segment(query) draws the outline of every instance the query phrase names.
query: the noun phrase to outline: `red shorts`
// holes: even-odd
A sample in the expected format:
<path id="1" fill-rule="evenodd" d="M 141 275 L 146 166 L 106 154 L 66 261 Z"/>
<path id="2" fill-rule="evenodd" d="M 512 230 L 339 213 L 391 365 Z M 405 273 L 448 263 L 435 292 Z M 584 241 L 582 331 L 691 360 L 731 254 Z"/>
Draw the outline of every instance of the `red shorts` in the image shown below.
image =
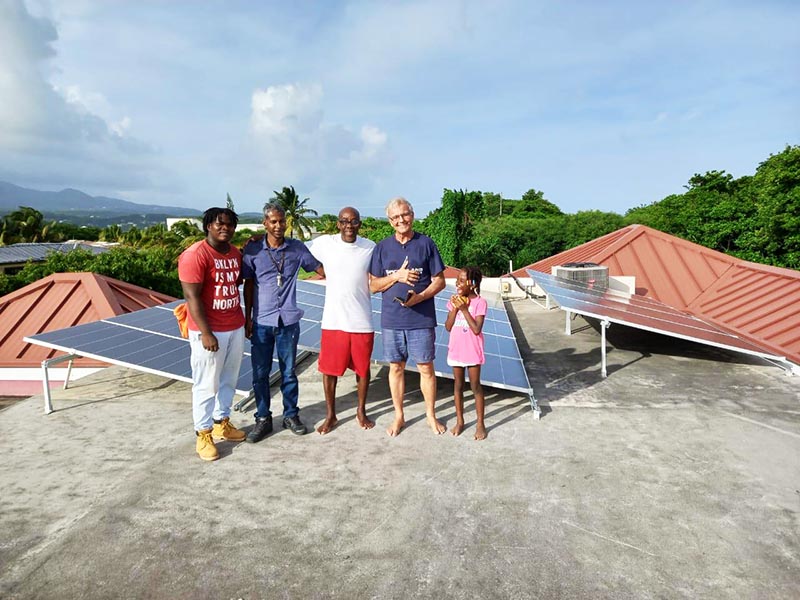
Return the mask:
<path id="1" fill-rule="evenodd" d="M 337 377 L 343 375 L 348 367 L 362 377 L 368 376 L 374 340 L 374 333 L 353 333 L 336 330 L 329 330 L 323 329 L 321 337 L 321 347 L 318 364 L 318 369 L 321 373 Z"/>

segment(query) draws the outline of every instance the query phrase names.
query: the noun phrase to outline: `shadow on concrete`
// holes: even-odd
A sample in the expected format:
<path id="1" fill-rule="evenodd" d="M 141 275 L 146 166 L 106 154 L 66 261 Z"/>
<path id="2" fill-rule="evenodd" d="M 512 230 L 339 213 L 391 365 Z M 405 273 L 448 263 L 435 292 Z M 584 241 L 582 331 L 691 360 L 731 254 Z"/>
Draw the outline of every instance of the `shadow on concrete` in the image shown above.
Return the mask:
<path id="1" fill-rule="evenodd" d="M 606 335 L 608 343 L 615 348 L 647 354 L 656 354 L 709 361 L 738 364 L 762 365 L 769 362 L 759 357 L 720 348 L 684 339 L 617 324 L 613 324 L 607 330 Z M 587 317 L 583 317 L 588 327 L 596 331 L 599 337 L 601 326 L 599 320 Z"/>
<path id="2" fill-rule="evenodd" d="M 62 412 L 75 409 L 89 405 L 97 404 L 132 396 L 140 395 L 144 391 L 160 391 L 166 389 L 179 382 L 177 380 L 167 379 L 158 385 L 144 386 L 130 386 L 130 390 L 123 392 L 116 392 L 111 395 L 89 401 L 72 404 L 63 407 L 62 401 L 57 398 L 53 398 L 53 412 Z M 105 388 L 109 388 L 109 381 L 101 380 L 98 382 L 92 382 L 86 385 L 87 388 L 100 385 Z M 126 382 L 137 379 L 136 374 L 130 376 Z M 139 373 L 140 377 L 148 376 L 144 373 Z M 77 386 L 74 384 L 69 386 L 69 390 Z"/>
<path id="3" fill-rule="evenodd" d="M 545 402 L 549 404 L 555 402 L 579 388 L 587 388 L 603 380 L 601 373 L 601 352 L 599 345 L 586 351 L 581 351 L 575 346 L 561 348 L 550 352 L 536 352 L 527 341 L 529 337 L 535 339 L 530 332 L 526 335 L 512 304 L 508 303 L 507 308 L 510 323 L 535 397 L 539 403 Z M 552 411 L 546 406 L 542 406 L 541 417 L 544 417 Z"/>

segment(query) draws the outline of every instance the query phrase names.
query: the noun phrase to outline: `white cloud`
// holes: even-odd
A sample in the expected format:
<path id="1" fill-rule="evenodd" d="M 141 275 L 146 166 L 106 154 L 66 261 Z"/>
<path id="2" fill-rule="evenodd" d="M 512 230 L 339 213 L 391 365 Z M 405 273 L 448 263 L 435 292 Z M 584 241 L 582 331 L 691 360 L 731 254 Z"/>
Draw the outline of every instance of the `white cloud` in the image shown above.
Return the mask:
<path id="1" fill-rule="evenodd" d="M 251 165 L 259 180 L 268 186 L 294 185 L 303 192 L 337 196 L 348 193 L 352 189 L 364 190 L 365 181 L 381 176 L 391 162 L 387 134 L 375 125 L 363 124 L 357 132 L 348 126 L 325 121 L 323 107 L 323 90 L 320 84 L 285 84 L 257 90 L 252 94 L 248 152 L 251 156 Z"/>
<path id="2" fill-rule="evenodd" d="M 368 125 L 364 125 L 361 129 L 360 134 L 360 138 L 363 144 L 361 151 L 350 154 L 353 160 L 361 160 L 368 161 L 378 157 L 386 145 L 388 137 L 387 134 L 376 127 Z"/>
<path id="3" fill-rule="evenodd" d="M 131 119 L 123 115 L 113 116 L 114 111 L 105 97 L 98 92 L 86 91 L 75 85 L 67 85 L 60 90 L 50 83 L 55 53 L 53 46 L 58 37 L 57 30 L 48 18 L 31 16 L 22 0 L 4 0 L 0 5 L 0 140 L 0 178 L 24 185 L 70 186 L 99 191 L 151 188 L 161 175 L 155 160 L 156 149 L 129 135 Z"/>
<path id="4" fill-rule="evenodd" d="M 263 90 L 256 90 L 253 94 L 251 104 L 251 126 L 253 131 L 257 136 L 268 137 L 275 135 L 293 134 L 312 135 L 319 129 L 322 118 L 322 113 L 320 106 L 322 99 L 322 88 L 318 85 L 303 86 L 291 85 L 273 86 Z"/>

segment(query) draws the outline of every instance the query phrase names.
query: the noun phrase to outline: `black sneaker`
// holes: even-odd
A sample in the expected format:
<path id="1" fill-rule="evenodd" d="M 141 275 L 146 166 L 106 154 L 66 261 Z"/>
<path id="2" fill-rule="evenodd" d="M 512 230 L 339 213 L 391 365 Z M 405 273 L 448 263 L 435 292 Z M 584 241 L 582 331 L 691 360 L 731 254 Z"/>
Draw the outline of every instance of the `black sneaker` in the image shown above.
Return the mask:
<path id="1" fill-rule="evenodd" d="M 299 416 L 295 416 L 291 417 L 284 417 L 282 423 L 283 429 L 291 429 L 292 432 L 298 435 L 303 435 L 307 433 L 306 426 L 300 421 Z"/>
<path id="2" fill-rule="evenodd" d="M 255 424 L 246 437 L 246 442 L 252 443 L 256 443 L 262 440 L 266 436 L 273 431 L 273 426 L 272 417 L 268 417 L 264 418 L 257 418 Z"/>

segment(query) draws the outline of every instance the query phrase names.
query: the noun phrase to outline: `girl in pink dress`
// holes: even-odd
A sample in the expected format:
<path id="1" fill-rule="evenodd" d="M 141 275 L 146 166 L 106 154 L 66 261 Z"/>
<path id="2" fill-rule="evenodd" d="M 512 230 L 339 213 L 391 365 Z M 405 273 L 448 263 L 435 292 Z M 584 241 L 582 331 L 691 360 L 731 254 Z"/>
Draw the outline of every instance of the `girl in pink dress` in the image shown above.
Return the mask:
<path id="1" fill-rule="evenodd" d="M 479 295 L 482 275 L 477 267 L 467 267 L 460 272 L 456 284 L 457 292 L 447 304 L 448 315 L 444 326 L 449 333 L 448 364 L 453 368 L 454 380 L 454 398 L 457 421 L 451 432 L 454 436 L 460 435 L 464 428 L 463 405 L 463 391 L 467 369 L 474 398 L 477 418 L 475 440 L 482 440 L 486 438 L 486 431 L 484 423 L 484 396 L 480 382 L 481 365 L 485 363 L 484 352 L 484 337 L 482 331 L 488 303 Z"/>

